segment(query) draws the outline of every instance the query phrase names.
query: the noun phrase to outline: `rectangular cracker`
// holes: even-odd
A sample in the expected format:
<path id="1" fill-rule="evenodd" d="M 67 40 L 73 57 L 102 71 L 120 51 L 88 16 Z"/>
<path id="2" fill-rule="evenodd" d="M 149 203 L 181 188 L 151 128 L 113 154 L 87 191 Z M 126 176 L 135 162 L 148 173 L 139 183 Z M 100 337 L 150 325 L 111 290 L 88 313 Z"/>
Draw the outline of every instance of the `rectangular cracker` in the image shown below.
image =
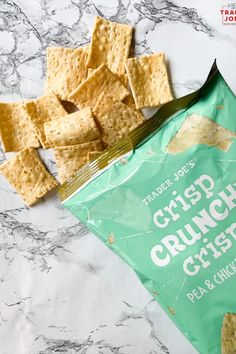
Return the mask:
<path id="1" fill-rule="evenodd" d="M 153 107 L 158 106 L 167 102 L 171 101 L 173 98 L 170 87 L 166 65 L 165 61 L 165 57 L 163 53 L 159 53 L 140 57 L 127 59 L 125 64 L 127 75 L 128 73 L 129 84 L 136 104 L 136 108 L 140 109 L 141 108 Z"/>
<path id="2" fill-rule="evenodd" d="M 47 47 L 47 73 L 46 90 L 50 89 L 54 91 L 61 100 L 67 100 L 68 96 L 86 79 L 87 75 L 87 70 L 86 63 L 88 55 L 88 47 L 84 47 L 73 49 L 74 48 L 52 47 Z"/>
<path id="3" fill-rule="evenodd" d="M 135 128 L 139 125 L 143 123 L 144 117 L 137 113 L 136 111 L 119 101 L 114 100 L 111 96 L 102 93 L 99 98 L 93 110 L 97 122 L 100 128 L 101 133 L 102 141 L 109 146 L 117 142 L 121 138 L 128 134 L 127 133 Z"/>
<path id="4" fill-rule="evenodd" d="M 116 75 L 111 72 L 103 63 L 100 67 L 93 71 L 91 75 L 71 94 L 68 100 L 76 105 L 81 109 L 87 107 L 92 107 L 95 105 L 98 98 L 102 92 L 109 93 L 113 95 L 115 99 L 119 100 L 123 100 L 129 93 L 128 89 L 118 80 Z"/>
<path id="5" fill-rule="evenodd" d="M 90 108 L 85 108 L 85 109 L 75 112 L 64 117 L 59 119 L 48 122 L 44 124 L 44 130 L 47 142 L 49 147 L 73 145 L 78 144 L 90 141 L 100 138 L 100 133 L 96 125 Z"/>
<path id="6" fill-rule="evenodd" d="M 227 151 L 234 140 L 231 139 L 236 138 L 236 133 L 229 130 L 223 127 L 214 121 L 207 117 L 201 116 L 197 114 L 192 114 L 187 117 L 182 125 L 174 137 L 170 141 L 165 150 L 170 154 L 175 154 L 183 152 L 188 149 L 195 145 L 199 144 L 203 144 L 207 145 L 211 147 L 214 146 L 221 150 Z"/>
<path id="7" fill-rule="evenodd" d="M 25 103 L 25 107 L 30 118 L 35 128 L 36 133 L 40 142 L 44 149 L 48 148 L 48 146 L 45 135 L 44 130 L 44 124 L 52 120 L 60 118 L 67 115 L 67 111 L 63 107 L 58 98 L 53 92 L 51 92 L 37 99 Z"/>
<path id="8" fill-rule="evenodd" d="M 76 145 L 57 147 L 54 150 L 55 155 L 55 159 L 58 171 L 60 181 L 63 183 L 85 164 L 87 163 L 87 153 L 91 151 L 102 151 L 103 149 L 102 145 L 100 140 L 96 140 L 94 141 Z"/>
<path id="9" fill-rule="evenodd" d="M 92 39 L 90 49 L 87 61 L 87 66 L 92 68 L 96 68 L 105 63 L 110 70 L 115 73 L 120 74 L 125 74 L 125 68 L 124 63 L 129 54 L 132 37 L 132 32 L 133 28 L 128 25 L 112 22 L 100 17 L 96 17 L 93 31 L 92 35 Z"/>
<path id="10" fill-rule="evenodd" d="M 222 326 L 221 345 L 221 353 L 224 354 L 235 354 L 236 352 L 236 314 L 234 313 L 226 313 L 224 317 Z"/>
<path id="11" fill-rule="evenodd" d="M 32 148 L 25 148 L 18 153 L 14 158 L 0 165 L 0 172 L 9 182 L 24 201 L 26 205 L 30 206 L 34 204 L 45 195 L 50 191 L 55 188 L 58 184 L 56 180 L 47 170 L 41 160 L 36 150 Z"/>
<path id="12" fill-rule="evenodd" d="M 18 102 L 14 103 L 0 103 L 0 136 L 4 151 L 9 152 L 13 151 L 16 152 L 21 150 L 26 147 L 34 147 L 36 148 L 40 146 L 34 127 L 26 111 L 25 110 L 23 102 Z"/>

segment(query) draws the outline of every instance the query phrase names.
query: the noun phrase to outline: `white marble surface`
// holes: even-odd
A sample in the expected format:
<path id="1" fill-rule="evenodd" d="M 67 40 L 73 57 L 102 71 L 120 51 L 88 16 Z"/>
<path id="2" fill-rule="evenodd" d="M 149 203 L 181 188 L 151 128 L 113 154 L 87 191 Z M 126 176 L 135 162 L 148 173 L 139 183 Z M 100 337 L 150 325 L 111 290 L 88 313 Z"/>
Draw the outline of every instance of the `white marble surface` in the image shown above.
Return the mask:
<path id="1" fill-rule="evenodd" d="M 171 322 L 139 282 L 133 272 L 82 226 L 61 206 L 55 195 L 51 195 L 40 204 L 30 209 L 25 207 L 6 181 L 0 176 L 0 354 L 42 354 L 61 353 L 76 354 L 197 354 L 193 348 Z M 205 79 L 214 58 L 218 58 L 218 64 L 231 86 L 236 90 L 235 66 L 236 52 L 236 25 L 222 26 L 219 10 L 225 1 L 210 0 L 34 0 L 1 0 L 0 5 L 0 87 L 1 101 L 11 101 L 40 96 L 43 92 L 45 73 L 45 52 L 47 45 L 75 47 L 89 42 L 94 16 L 98 14 L 112 20 L 135 25 L 135 53 L 141 54 L 164 50 L 168 59 L 175 93 L 177 97 L 198 88 Z M 50 152 L 41 152 L 49 168 L 55 174 L 55 166 Z M 0 149 L 0 162 L 7 158 Z"/>

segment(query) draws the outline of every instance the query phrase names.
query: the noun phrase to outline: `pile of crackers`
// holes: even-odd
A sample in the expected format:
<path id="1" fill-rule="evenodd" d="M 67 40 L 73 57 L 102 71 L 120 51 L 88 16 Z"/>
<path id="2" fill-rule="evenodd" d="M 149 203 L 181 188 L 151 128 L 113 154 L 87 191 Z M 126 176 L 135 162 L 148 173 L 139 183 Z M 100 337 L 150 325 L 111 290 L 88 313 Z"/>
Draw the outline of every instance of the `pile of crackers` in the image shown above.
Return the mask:
<path id="1" fill-rule="evenodd" d="M 45 149 L 53 148 L 60 183 L 64 182 L 85 164 L 94 159 L 106 148 L 113 145 L 130 131 L 144 122 L 144 117 L 140 109 L 148 107 L 156 107 L 173 99 L 170 87 L 164 54 L 160 53 L 139 57 L 129 58 L 133 30 L 131 26 L 108 21 L 100 17 L 96 17 L 90 45 L 74 49 L 70 48 L 52 47 L 47 48 L 47 75 L 45 93 L 42 97 L 32 100 L 13 103 L 0 103 L 0 136 L 2 145 L 5 152 L 16 152 L 15 157 L 0 165 L 0 173 L 5 176 L 28 206 L 33 205 L 47 193 L 58 185 L 58 181 L 49 173 L 40 158 L 36 149 L 41 147 Z"/>

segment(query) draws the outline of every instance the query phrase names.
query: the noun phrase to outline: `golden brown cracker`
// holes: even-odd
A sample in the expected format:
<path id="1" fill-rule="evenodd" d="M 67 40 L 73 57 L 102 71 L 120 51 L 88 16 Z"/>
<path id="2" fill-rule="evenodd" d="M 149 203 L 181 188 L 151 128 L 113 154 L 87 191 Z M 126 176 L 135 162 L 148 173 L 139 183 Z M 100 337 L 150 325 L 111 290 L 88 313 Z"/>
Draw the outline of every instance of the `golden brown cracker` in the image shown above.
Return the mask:
<path id="1" fill-rule="evenodd" d="M 95 105 L 98 98 L 102 92 L 109 93 L 113 95 L 115 99 L 120 100 L 124 99 L 129 93 L 126 87 L 122 85 L 121 81 L 117 79 L 117 76 L 110 71 L 103 63 L 100 67 L 93 71 L 89 77 L 72 93 L 68 100 L 77 105 L 80 109 L 88 107 L 92 107 Z"/>
<path id="2" fill-rule="evenodd" d="M 4 151 L 7 152 L 15 151 L 16 152 L 21 150 L 26 147 L 34 147 L 36 148 L 40 146 L 34 127 L 26 111 L 25 110 L 23 102 L 18 102 L 14 103 L 0 103 L 0 136 Z"/>
<path id="3" fill-rule="evenodd" d="M 56 120 L 53 120 L 44 124 L 44 130 L 47 142 L 49 147 L 73 145 L 79 144 L 98 139 L 100 137 L 100 133 L 96 125 L 90 108 L 85 108 L 85 109 L 72 113 L 66 116 Z"/>
<path id="4" fill-rule="evenodd" d="M 48 148 L 48 146 L 45 135 L 44 130 L 44 124 L 52 120 L 60 118 L 68 114 L 60 102 L 57 96 L 52 92 L 51 92 L 37 99 L 25 103 L 25 107 L 32 122 L 35 128 L 36 133 L 44 149 Z"/>
<path id="5" fill-rule="evenodd" d="M 0 173 L 5 176 L 5 177 L 24 201 L 26 205 L 30 206 L 36 203 L 40 199 L 47 193 L 56 187 L 58 184 L 56 180 L 46 169 L 39 157 L 37 151 L 32 148 L 25 148 L 18 153 L 14 158 L 0 165 Z"/>
<path id="6" fill-rule="evenodd" d="M 127 59 L 125 65 L 128 76 L 129 82 L 130 87 L 136 104 L 136 108 L 155 107 L 170 101 L 173 99 L 170 87 L 166 65 L 165 61 L 165 57 L 163 53 L 159 53 L 140 57 Z"/>
<path id="7" fill-rule="evenodd" d="M 84 47 L 73 49 L 74 48 L 52 47 L 47 47 L 47 77 L 46 88 L 52 90 L 57 94 L 59 98 L 63 100 L 67 100 L 68 96 L 86 79 L 87 75 L 87 70 L 86 63 L 88 55 L 88 48 Z"/>
<path id="8" fill-rule="evenodd" d="M 132 36 L 132 32 L 133 28 L 128 25 L 112 22 L 100 17 L 96 17 L 93 31 L 92 38 L 89 55 L 87 61 L 87 66 L 92 68 L 96 68 L 105 63 L 110 70 L 115 73 L 121 74 L 125 74 L 125 68 L 124 63 L 129 54 Z"/>
<path id="9" fill-rule="evenodd" d="M 93 110 L 93 112 L 100 127 L 102 139 L 104 143 L 108 145 L 112 145 L 127 134 L 127 133 L 135 128 L 139 125 L 144 122 L 144 117 L 140 116 L 136 111 L 119 101 L 114 100 L 111 96 L 102 93 L 97 102 Z"/>

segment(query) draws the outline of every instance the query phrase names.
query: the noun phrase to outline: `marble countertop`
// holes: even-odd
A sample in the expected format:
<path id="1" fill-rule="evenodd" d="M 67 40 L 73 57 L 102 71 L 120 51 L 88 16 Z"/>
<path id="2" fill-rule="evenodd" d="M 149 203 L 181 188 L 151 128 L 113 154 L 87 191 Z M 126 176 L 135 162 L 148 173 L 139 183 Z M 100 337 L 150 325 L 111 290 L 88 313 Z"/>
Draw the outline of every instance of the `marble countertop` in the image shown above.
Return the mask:
<path id="1" fill-rule="evenodd" d="M 6 181 L 0 176 L 0 354 L 49 354 L 53 353 L 88 354 L 197 354 L 194 349 L 173 324 L 140 283 L 131 269 L 91 234 L 68 212 L 62 208 L 56 196 L 52 194 L 34 208 L 26 208 Z M 95 14 L 115 21 L 135 25 L 135 53 L 142 54 L 163 51 L 167 55 L 174 91 L 177 97 L 199 88 L 205 79 L 213 61 L 217 57 L 219 67 L 234 90 L 236 81 L 232 68 L 236 58 L 236 25 L 222 25 L 220 9 L 226 1 L 208 0 L 52 0 L 1 0 L 0 5 L 0 101 L 11 101 L 37 97 L 43 93 L 45 74 L 45 52 L 47 46 L 77 47 L 89 42 Z M 41 151 L 42 155 L 52 173 L 57 174 L 51 151 Z M 7 158 L 0 149 L 0 163 Z"/>

